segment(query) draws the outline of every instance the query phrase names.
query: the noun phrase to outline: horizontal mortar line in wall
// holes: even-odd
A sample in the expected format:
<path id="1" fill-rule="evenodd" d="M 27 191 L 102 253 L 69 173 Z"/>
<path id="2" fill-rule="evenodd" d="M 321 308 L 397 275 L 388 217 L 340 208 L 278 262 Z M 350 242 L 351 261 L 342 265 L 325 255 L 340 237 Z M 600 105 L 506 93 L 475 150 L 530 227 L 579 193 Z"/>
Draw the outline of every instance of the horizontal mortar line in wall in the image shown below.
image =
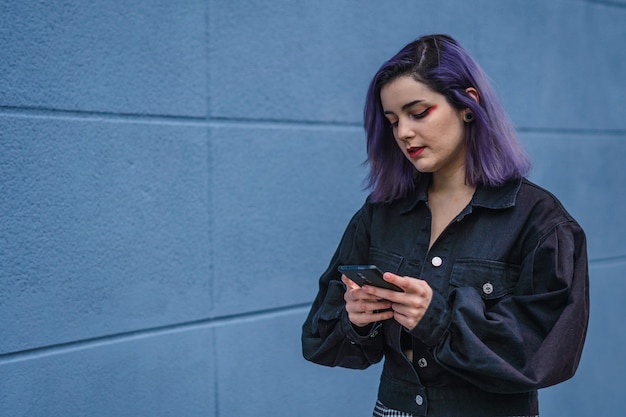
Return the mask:
<path id="1" fill-rule="evenodd" d="M 147 338 L 170 333 L 175 333 L 209 327 L 217 327 L 230 324 L 269 318 L 297 313 L 306 314 L 310 308 L 311 302 L 293 305 L 216 317 L 137 330 L 67 342 L 24 350 L 0 354 L 0 365 L 34 359 L 53 355 L 60 354 L 122 342 Z"/>
<path id="2" fill-rule="evenodd" d="M 170 124 L 179 124 L 222 127 L 245 126 L 251 127 L 290 128 L 296 127 L 317 129 L 324 128 L 331 128 L 362 129 L 362 125 L 358 123 L 347 123 L 327 121 L 296 120 L 213 117 L 176 116 L 172 115 L 163 115 L 140 113 L 122 113 L 91 111 L 82 111 L 37 107 L 0 106 L 0 116 L 5 115 L 16 117 L 58 119 L 96 121 L 151 122 Z"/>
<path id="3" fill-rule="evenodd" d="M 621 2 L 617 1 L 603 0 L 584 0 L 583 2 L 605 6 L 612 7 L 621 8 L 626 9 L 626 3 Z"/>
<path id="4" fill-rule="evenodd" d="M 0 115 L 5 115 L 28 118 L 31 117 L 82 120 L 98 120 L 135 122 L 148 122 L 152 121 L 161 123 L 190 124 L 207 125 L 209 120 L 205 117 L 162 115 L 142 113 L 122 113 L 91 111 L 80 111 L 38 107 L 22 107 L 0 106 Z"/>
<path id="5" fill-rule="evenodd" d="M 622 264 L 626 264 L 626 255 L 618 255 L 610 257 L 602 258 L 595 258 L 589 260 L 589 266 L 602 266 Z"/>
<path id="6" fill-rule="evenodd" d="M 357 129 L 362 131 L 363 127 L 361 123 L 357 123 L 329 121 L 301 120 L 273 119 L 236 118 L 220 117 L 211 117 L 210 120 L 212 126 L 254 126 L 276 128 L 293 128 L 293 127 L 318 129 L 323 128 L 336 128 L 353 130 Z"/>
<path id="7" fill-rule="evenodd" d="M 522 127 L 517 127 L 516 129 L 518 133 L 535 133 L 554 134 L 581 135 L 604 136 L 626 136 L 626 130 L 622 129 L 578 129 L 556 128 L 544 128 Z"/>

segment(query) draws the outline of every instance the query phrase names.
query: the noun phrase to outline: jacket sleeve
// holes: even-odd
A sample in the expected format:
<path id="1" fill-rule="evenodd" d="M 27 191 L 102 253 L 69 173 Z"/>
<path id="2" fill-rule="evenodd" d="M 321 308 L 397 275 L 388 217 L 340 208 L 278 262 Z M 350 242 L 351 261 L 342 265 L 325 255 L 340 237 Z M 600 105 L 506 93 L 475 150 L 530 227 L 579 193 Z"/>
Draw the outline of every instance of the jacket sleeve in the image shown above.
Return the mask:
<path id="1" fill-rule="evenodd" d="M 477 289 L 470 287 L 460 287 L 453 290 L 447 300 L 440 294 L 435 294 L 425 316 L 411 333 L 430 347 L 435 358 L 443 367 L 487 391 L 504 393 L 523 392 L 556 384 L 572 377 L 579 363 L 586 334 L 589 314 L 588 270 L 585 235 L 576 222 L 570 221 L 558 225 L 540 239 L 521 265 L 519 281 L 515 290 L 492 305 L 486 303 Z"/>
<path id="2" fill-rule="evenodd" d="M 367 264 L 369 253 L 369 234 L 367 218 L 367 204 L 352 218 L 331 261 L 329 266 L 319 280 L 319 291 L 313 303 L 308 316 L 302 328 L 302 348 L 305 359 L 320 364 L 330 366 L 340 366 L 348 368 L 363 369 L 382 359 L 383 343 L 380 323 L 375 324 L 369 328 L 367 334 L 361 334 L 355 330 L 347 315 L 344 298 L 345 286 L 341 280 L 341 275 L 337 270 L 338 266 L 344 264 Z"/>

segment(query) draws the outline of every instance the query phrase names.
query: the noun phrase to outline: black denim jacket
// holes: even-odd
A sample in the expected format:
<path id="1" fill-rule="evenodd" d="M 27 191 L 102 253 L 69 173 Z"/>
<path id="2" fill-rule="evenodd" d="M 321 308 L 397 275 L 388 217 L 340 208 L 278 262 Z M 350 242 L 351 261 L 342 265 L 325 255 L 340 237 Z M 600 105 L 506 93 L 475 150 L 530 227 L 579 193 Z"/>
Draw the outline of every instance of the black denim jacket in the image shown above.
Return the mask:
<path id="1" fill-rule="evenodd" d="M 390 203 L 373 203 L 368 199 L 351 220 L 328 268 L 319 280 L 319 292 L 303 327 L 302 340 L 303 354 L 306 359 L 324 365 L 363 369 L 385 357 L 378 399 L 388 407 L 422 416 L 517 416 L 538 414 L 537 389 L 555 384 L 572 377 L 579 363 L 587 328 L 589 309 L 587 252 L 584 232 L 553 195 L 525 179 L 512 181 L 498 188 L 479 187 L 470 203 L 444 231 L 429 250 L 431 224 L 427 198 L 429 177 L 425 176 L 409 197 Z M 345 289 L 336 267 L 343 264 L 375 264 L 384 271 L 426 280 L 434 291 L 431 303 L 420 323 L 409 332 L 393 319 L 374 324 L 366 335 L 357 332 L 348 319 L 343 296 Z M 402 351 L 408 347 L 413 349 L 413 364 Z"/>

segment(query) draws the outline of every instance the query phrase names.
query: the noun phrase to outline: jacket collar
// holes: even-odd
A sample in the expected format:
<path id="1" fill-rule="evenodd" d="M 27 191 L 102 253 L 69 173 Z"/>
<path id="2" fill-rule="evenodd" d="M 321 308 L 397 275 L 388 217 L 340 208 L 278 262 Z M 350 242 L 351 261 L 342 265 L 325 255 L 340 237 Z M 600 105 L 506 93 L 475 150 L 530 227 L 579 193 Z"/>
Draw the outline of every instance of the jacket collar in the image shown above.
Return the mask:
<path id="1" fill-rule="evenodd" d="M 519 178 L 507 181 L 503 185 L 495 187 L 479 186 L 476 191 L 470 202 L 471 207 L 482 207 L 490 209 L 504 209 L 512 207 L 516 204 L 516 199 L 523 180 Z M 405 198 L 400 202 L 401 206 L 401 213 L 404 214 L 414 210 L 420 202 L 428 203 L 428 195 L 427 191 L 431 181 L 431 175 L 422 175 L 418 177 L 414 190 Z"/>

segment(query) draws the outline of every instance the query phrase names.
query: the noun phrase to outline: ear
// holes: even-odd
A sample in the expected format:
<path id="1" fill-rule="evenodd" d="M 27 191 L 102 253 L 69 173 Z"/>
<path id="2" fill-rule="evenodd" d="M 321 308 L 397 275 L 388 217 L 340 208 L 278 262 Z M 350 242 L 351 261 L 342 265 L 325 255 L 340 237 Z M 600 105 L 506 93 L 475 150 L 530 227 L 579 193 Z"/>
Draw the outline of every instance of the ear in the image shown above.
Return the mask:
<path id="1" fill-rule="evenodd" d="M 473 87 L 469 87 L 464 91 L 478 103 L 480 102 L 480 99 L 478 91 Z"/>

